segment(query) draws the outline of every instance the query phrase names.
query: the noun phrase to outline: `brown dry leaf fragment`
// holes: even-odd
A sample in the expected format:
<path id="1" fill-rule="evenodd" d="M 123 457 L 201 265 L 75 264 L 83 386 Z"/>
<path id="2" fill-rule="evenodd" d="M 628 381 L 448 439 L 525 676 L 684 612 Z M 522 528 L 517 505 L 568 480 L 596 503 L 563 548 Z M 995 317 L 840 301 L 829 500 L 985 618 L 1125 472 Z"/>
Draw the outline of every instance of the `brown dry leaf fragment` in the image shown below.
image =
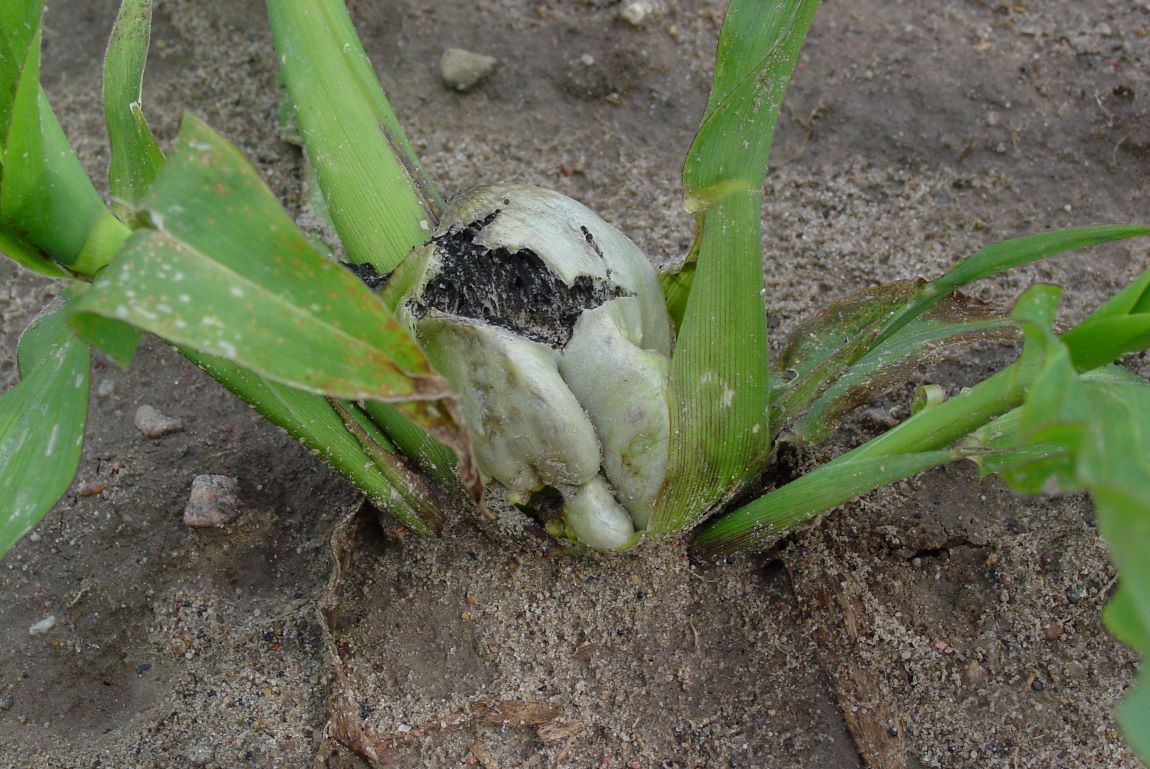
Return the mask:
<path id="1" fill-rule="evenodd" d="M 559 718 L 537 726 L 537 735 L 542 742 L 547 743 L 562 740 L 580 733 L 585 729 L 585 725 L 582 721 L 575 719 L 565 719 Z"/>
<path id="2" fill-rule="evenodd" d="M 786 563 L 798 605 L 805 619 L 818 629 L 813 635 L 818 662 L 830 680 L 841 715 L 861 757 L 870 769 L 908 769 L 907 751 L 902 726 L 903 720 L 894 703 L 883 692 L 878 671 L 869 665 L 857 650 L 873 632 L 876 620 L 860 597 L 864 592 L 857 576 L 848 570 L 829 568 L 817 558 L 817 547 L 812 547 L 797 559 Z"/>
<path id="3" fill-rule="evenodd" d="M 486 769 L 499 769 L 499 765 L 493 755 L 478 739 L 470 745 L 469 749 L 472 755 Z"/>
<path id="4" fill-rule="evenodd" d="M 477 721 L 482 724 L 492 726 L 537 726 L 559 718 L 562 714 L 562 709 L 556 706 L 520 700 L 503 700 L 493 707 L 483 702 L 476 702 L 473 708 Z"/>

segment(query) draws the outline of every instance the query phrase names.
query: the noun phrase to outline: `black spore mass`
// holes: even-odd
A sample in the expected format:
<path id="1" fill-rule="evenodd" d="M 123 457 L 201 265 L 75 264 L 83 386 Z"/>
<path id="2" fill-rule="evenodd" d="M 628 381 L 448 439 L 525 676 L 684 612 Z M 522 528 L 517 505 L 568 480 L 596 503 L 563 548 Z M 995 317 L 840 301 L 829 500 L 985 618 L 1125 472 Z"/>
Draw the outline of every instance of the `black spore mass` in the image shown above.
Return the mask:
<path id="1" fill-rule="evenodd" d="M 441 259 L 439 272 L 426 286 L 421 297 L 411 303 L 410 310 L 415 317 L 422 318 L 434 310 L 450 315 L 472 319 L 511 330 L 525 337 L 561 350 L 570 339 L 574 325 L 583 310 L 597 307 L 612 299 L 630 295 L 626 290 L 601 278 L 581 274 L 569 286 L 531 249 L 521 249 L 513 252 L 503 247 L 491 248 L 475 242 L 480 232 L 499 215 L 498 210 L 483 218 L 432 240 Z"/>

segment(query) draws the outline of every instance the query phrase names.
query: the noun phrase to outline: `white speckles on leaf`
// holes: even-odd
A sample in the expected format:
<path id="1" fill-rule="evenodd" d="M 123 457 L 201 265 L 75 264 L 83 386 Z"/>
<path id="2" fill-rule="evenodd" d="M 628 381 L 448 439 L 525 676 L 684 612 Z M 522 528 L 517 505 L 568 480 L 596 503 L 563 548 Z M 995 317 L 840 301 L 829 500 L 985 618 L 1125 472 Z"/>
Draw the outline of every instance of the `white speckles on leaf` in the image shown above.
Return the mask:
<path id="1" fill-rule="evenodd" d="M 59 436 L 60 426 L 59 424 L 54 424 L 49 432 L 49 437 L 44 450 L 44 457 L 51 457 L 55 450 L 57 440 Z"/>

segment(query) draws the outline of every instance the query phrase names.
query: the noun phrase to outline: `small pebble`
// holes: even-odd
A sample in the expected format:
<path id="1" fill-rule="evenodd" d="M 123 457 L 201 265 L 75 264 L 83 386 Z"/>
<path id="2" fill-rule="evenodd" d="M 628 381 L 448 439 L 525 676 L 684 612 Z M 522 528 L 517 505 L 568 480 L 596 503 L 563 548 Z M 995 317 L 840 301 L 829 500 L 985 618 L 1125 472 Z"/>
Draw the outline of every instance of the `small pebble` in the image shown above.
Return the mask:
<path id="1" fill-rule="evenodd" d="M 1059 639 L 1063 633 L 1063 627 L 1060 622 L 1055 621 L 1046 626 L 1043 631 L 1044 638 L 1048 641 L 1053 641 Z"/>
<path id="2" fill-rule="evenodd" d="M 631 25 L 637 28 L 643 26 L 646 21 L 656 14 L 658 10 L 656 3 L 651 0 L 632 0 L 629 2 L 625 3 L 619 13 L 619 17 Z"/>
<path id="3" fill-rule="evenodd" d="M 30 626 L 27 633 L 32 636 L 36 636 L 44 634 L 51 630 L 55 626 L 57 621 L 54 615 L 49 616 Z"/>
<path id="4" fill-rule="evenodd" d="M 149 438 L 157 438 L 175 432 L 183 430 L 184 426 L 181 420 L 163 414 L 153 407 L 148 405 L 142 405 L 135 411 L 134 423 L 138 430 Z"/>
<path id="5" fill-rule="evenodd" d="M 1045 688 L 1044 682 L 1040 679 L 1037 678 L 1032 681 L 1031 686 L 1032 690 L 1039 692 L 1043 691 Z"/>
<path id="6" fill-rule="evenodd" d="M 1078 604 L 1085 596 L 1085 588 L 1080 585 L 1072 585 L 1066 588 L 1066 594 L 1068 602 L 1073 605 Z"/>
<path id="7" fill-rule="evenodd" d="M 440 61 L 440 75 L 445 84 L 459 92 L 468 92 L 493 73 L 499 64 L 498 60 L 493 57 L 457 48 L 449 48 L 442 55 Z"/>
<path id="8" fill-rule="evenodd" d="M 978 661 L 971 659 L 963 670 L 963 678 L 970 687 L 979 688 L 987 683 L 989 675 L 986 669 L 980 665 Z"/>
<path id="9" fill-rule="evenodd" d="M 115 383 L 111 380 L 105 379 L 100 381 L 97 387 L 96 392 L 99 397 L 106 397 L 112 394 L 115 390 Z"/>
<path id="10" fill-rule="evenodd" d="M 1065 665 L 1066 676 L 1074 680 L 1083 680 L 1087 675 L 1086 668 L 1080 663 L 1076 661 L 1071 661 Z"/>
<path id="11" fill-rule="evenodd" d="M 14 697 L 9 693 L 5 692 L 5 693 L 0 694 L 0 711 L 6 711 L 12 709 L 14 702 Z"/>
<path id="12" fill-rule="evenodd" d="M 193 480 L 190 495 L 184 511 L 184 524 L 193 527 L 221 527 L 238 517 L 237 491 L 238 481 L 233 477 L 221 475 L 198 475 Z"/>
<path id="13" fill-rule="evenodd" d="M 82 482 L 77 489 L 77 494 L 83 497 L 99 495 L 105 488 L 105 482 L 100 480 Z"/>

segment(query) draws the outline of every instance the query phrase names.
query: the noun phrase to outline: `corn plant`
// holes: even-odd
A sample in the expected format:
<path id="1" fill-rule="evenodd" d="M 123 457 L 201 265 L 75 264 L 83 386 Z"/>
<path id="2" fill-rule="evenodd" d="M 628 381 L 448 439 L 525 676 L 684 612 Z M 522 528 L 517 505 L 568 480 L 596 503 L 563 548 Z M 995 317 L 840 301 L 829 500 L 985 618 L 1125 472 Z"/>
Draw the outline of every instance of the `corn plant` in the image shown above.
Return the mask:
<path id="1" fill-rule="evenodd" d="M 477 187 L 444 202 L 423 169 L 376 79 L 341 0 L 267 0 L 288 106 L 339 240 L 337 259 L 301 232 L 239 151 L 201 121 L 188 115 L 166 157 L 149 129 L 141 108 L 141 85 L 149 40 L 151 0 L 123 0 L 105 59 L 104 110 L 110 145 L 109 206 L 85 176 L 44 95 L 39 82 L 41 0 L 10 0 L 0 20 L 0 250 L 24 267 L 66 282 L 57 300 L 29 325 L 17 348 L 21 381 L 0 399 L 0 555 L 42 518 L 66 490 L 80 460 L 92 346 L 126 366 L 142 333 L 156 334 L 344 474 L 376 506 L 421 535 L 437 535 L 450 511 L 500 498 L 529 512 L 558 540 L 602 550 L 624 550 L 649 537 L 680 535 L 696 527 L 689 547 L 709 555 L 765 546 L 793 527 L 872 489 L 965 458 L 1024 494 L 1081 489 L 1091 494 L 1121 582 L 1104 615 L 1114 635 L 1145 654 L 1150 643 L 1150 384 L 1114 361 L 1150 346 L 1150 270 L 1062 334 L 1052 324 L 1061 288 L 1038 284 L 1022 294 L 1009 314 L 994 315 L 966 300 L 959 290 L 977 280 L 1069 250 L 1150 233 L 1147 226 L 1096 226 L 1044 233 L 987 246 L 939 277 L 868 289 L 832 303 L 796 329 L 773 365 L 769 362 L 760 229 L 762 191 L 778 110 L 818 0 L 732 0 L 720 34 L 711 94 L 683 168 L 684 203 L 695 222 L 695 242 L 678 269 L 659 275 L 626 236 L 574 201 L 546 190 L 496 184 Z M 924 389 L 906 421 L 789 483 L 735 506 L 767 468 L 778 438 L 817 444 L 852 410 L 918 362 L 948 347 L 1012 334 L 1024 340 L 1016 362 L 948 399 Z M 1150 673 L 1145 673 L 1118 716 L 1136 752 L 1150 757 Z"/>

